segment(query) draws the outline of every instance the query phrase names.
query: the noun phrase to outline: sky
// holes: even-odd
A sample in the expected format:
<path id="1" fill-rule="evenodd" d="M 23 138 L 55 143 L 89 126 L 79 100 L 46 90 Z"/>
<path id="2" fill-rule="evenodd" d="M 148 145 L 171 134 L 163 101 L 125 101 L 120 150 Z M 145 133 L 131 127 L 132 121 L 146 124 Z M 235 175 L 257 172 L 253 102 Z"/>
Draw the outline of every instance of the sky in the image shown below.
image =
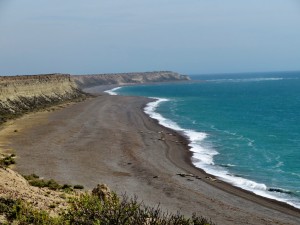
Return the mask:
<path id="1" fill-rule="evenodd" d="M 0 75 L 34 74 L 59 72 L 63 73 L 82 74 L 153 71 L 164 70 L 170 70 L 185 74 L 230 73 L 249 72 L 286 71 L 300 71 L 300 0 L 157 0 L 23 0 L 0 0 Z"/>

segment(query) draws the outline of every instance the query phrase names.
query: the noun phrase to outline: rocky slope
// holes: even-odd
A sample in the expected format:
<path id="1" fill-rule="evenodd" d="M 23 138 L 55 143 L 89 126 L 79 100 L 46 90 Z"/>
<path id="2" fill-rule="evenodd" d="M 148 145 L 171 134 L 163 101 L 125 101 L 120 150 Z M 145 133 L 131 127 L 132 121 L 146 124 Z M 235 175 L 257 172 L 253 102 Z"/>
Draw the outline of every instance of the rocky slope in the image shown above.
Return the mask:
<path id="1" fill-rule="evenodd" d="M 72 76 L 77 85 L 81 88 L 85 88 L 100 85 L 109 85 L 114 84 L 118 85 L 131 84 L 138 84 L 145 83 L 160 82 L 183 81 L 191 80 L 188 76 L 169 71 L 161 71 L 157 72 L 153 72 L 135 73 L 127 73 L 109 74 L 105 74 L 83 75 L 76 75 Z"/>
<path id="2" fill-rule="evenodd" d="M 84 95 L 77 87 L 74 81 L 72 80 L 70 75 L 64 74 L 50 74 L 46 75 L 37 75 L 15 76 L 6 76 L 0 77 L 0 123 L 28 111 L 32 111 L 34 109 L 40 108 L 76 98 L 83 97 Z"/>
<path id="3" fill-rule="evenodd" d="M 0 167 L 0 198 L 13 199 L 15 200 L 20 199 L 30 203 L 37 208 L 54 212 L 58 211 L 61 208 L 66 208 L 68 204 L 66 199 L 62 192 L 56 191 L 51 190 L 47 188 L 40 188 L 31 186 L 28 182 L 24 177 L 12 170 L 8 168 L 4 168 Z M 54 208 L 51 208 L 51 204 L 52 205 L 58 206 Z M 0 219 L 0 224 L 2 224 L 1 221 Z"/>

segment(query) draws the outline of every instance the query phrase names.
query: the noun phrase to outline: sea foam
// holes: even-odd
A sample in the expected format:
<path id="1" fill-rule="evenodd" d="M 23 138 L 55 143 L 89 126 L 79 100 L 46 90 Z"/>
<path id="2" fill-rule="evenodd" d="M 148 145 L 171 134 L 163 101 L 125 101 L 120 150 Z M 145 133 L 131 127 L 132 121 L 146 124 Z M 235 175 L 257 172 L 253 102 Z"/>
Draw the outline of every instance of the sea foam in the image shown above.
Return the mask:
<path id="1" fill-rule="evenodd" d="M 252 78 L 236 79 L 222 79 L 208 80 L 205 81 L 209 82 L 215 82 L 219 83 L 228 82 L 233 82 L 237 83 L 244 82 L 253 82 L 270 81 L 277 81 L 285 79 L 283 78 L 277 78 L 273 77 L 275 78 Z"/>
<path id="2" fill-rule="evenodd" d="M 214 160 L 215 155 L 220 154 L 214 149 L 204 144 L 205 140 L 209 135 L 203 132 L 199 132 L 192 130 L 185 129 L 181 127 L 175 122 L 171 120 L 166 118 L 156 111 L 160 104 L 162 104 L 172 100 L 164 98 L 149 97 L 155 100 L 148 103 L 144 109 L 144 112 L 152 118 L 157 120 L 159 124 L 165 127 L 172 129 L 181 133 L 189 140 L 189 144 L 190 150 L 193 154 L 192 159 L 193 164 L 198 168 L 202 169 L 206 172 L 215 176 L 222 180 L 235 186 L 249 191 L 261 196 L 287 203 L 297 208 L 300 208 L 300 204 L 292 198 L 291 198 L 289 194 L 283 192 L 279 192 L 269 191 L 273 187 L 267 187 L 265 184 L 256 182 L 242 177 L 236 176 L 230 173 L 226 168 L 235 165 L 231 165 L 227 167 L 220 165 L 215 165 Z M 112 89 L 105 92 L 111 95 L 117 95 L 116 91 L 122 87 L 117 87 Z"/>
<path id="3" fill-rule="evenodd" d="M 117 93 L 115 91 L 119 90 L 121 87 L 117 87 L 109 90 L 104 91 L 104 92 L 109 94 L 110 95 L 117 95 Z"/>
<path id="4" fill-rule="evenodd" d="M 178 131 L 184 135 L 189 140 L 189 144 L 190 150 L 193 154 L 192 159 L 193 164 L 198 168 L 202 169 L 206 172 L 215 176 L 222 180 L 235 186 L 249 191 L 261 196 L 287 203 L 297 208 L 300 208 L 300 204 L 292 199 L 289 195 L 285 193 L 275 192 L 269 192 L 270 188 L 268 188 L 265 184 L 256 182 L 242 177 L 236 176 L 232 174 L 223 166 L 215 165 L 214 160 L 214 156 L 219 154 L 216 150 L 211 147 L 205 145 L 204 142 L 209 135 L 203 132 L 199 132 L 192 130 L 185 129 L 181 127 L 175 122 L 171 120 L 166 118 L 156 111 L 159 105 L 172 100 L 164 98 L 160 98 L 150 97 L 156 101 L 154 101 L 147 104 L 144 110 L 150 117 L 157 120 L 159 124 L 168 128 Z"/>

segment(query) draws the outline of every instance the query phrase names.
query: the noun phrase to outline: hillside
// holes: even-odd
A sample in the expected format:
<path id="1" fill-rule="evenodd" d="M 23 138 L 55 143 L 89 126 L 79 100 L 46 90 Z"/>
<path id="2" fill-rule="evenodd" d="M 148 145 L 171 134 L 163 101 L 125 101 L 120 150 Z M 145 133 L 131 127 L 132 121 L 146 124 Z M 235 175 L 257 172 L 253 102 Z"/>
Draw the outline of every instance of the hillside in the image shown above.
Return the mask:
<path id="1" fill-rule="evenodd" d="M 114 84 L 118 85 L 131 84 L 137 84 L 157 82 L 178 81 L 184 81 L 189 80 L 188 76 L 181 75 L 177 73 L 166 71 L 161 71 L 159 72 L 129 73 L 111 74 L 84 75 L 80 75 L 58 74 L 60 73 L 52 74 L 31 75 L 17 76 L 0 76 L 0 123 L 4 122 L 9 119 L 33 110 L 42 108 L 66 101 L 85 97 L 85 95 L 80 89 L 101 85 L 109 85 Z"/>
<path id="2" fill-rule="evenodd" d="M 140 84 L 145 83 L 162 82 L 185 81 L 191 80 L 188 76 L 169 71 L 160 71 L 158 72 L 151 72 L 131 73 L 127 73 L 105 74 L 82 75 L 76 75 L 72 76 L 77 85 L 81 88 L 85 88 L 100 85 L 110 85 L 114 84 L 118 85 L 131 84 Z"/>
<path id="3" fill-rule="evenodd" d="M 34 109 L 41 108 L 75 98 L 84 97 L 84 95 L 77 87 L 75 83 L 68 74 L 48 74 L 46 75 L 37 75 L 15 76 L 6 76 L 0 77 L 0 123 L 5 121 L 8 119 L 32 110 Z"/>

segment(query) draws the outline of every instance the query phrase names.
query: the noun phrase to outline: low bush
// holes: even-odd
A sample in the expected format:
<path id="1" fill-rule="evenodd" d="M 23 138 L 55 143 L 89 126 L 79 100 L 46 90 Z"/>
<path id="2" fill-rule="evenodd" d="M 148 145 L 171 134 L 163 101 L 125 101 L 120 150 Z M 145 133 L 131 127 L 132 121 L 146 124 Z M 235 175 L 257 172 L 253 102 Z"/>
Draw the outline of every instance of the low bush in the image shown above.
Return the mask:
<path id="1" fill-rule="evenodd" d="M 56 217 L 51 217 L 48 212 L 42 210 L 38 210 L 33 208 L 23 201 L 21 200 L 16 200 L 7 199 L 0 197 L 0 214 L 5 215 L 6 221 L 1 224 L 7 225 L 11 224 L 32 225 L 60 225 L 67 224 L 62 221 L 60 217 L 54 218 Z"/>
<path id="2" fill-rule="evenodd" d="M 40 179 L 38 175 L 34 174 L 30 174 L 32 175 L 23 175 L 24 178 L 28 181 L 30 185 L 37 187 L 43 188 L 46 187 L 52 190 L 62 190 L 67 192 L 71 192 L 73 190 L 72 186 L 67 184 L 61 185 L 54 180 L 52 179 L 48 180 Z M 83 189 L 83 186 L 79 185 L 77 186 L 81 186 Z M 78 189 L 80 189 L 79 187 Z M 74 187 L 75 189 L 75 186 Z"/>
<path id="3" fill-rule="evenodd" d="M 213 225 L 211 222 L 204 218 L 193 215 L 192 218 L 187 218 L 179 214 L 171 214 L 165 213 L 158 207 L 154 208 L 145 206 L 144 204 L 138 202 L 136 198 L 129 199 L 126 195 L 120 198 L 113 192 L 111 197 L 104 200 L 96 196 L 92 195 L 86 193 L 71 201 L 71 207 L 62 215 L 63 221 L 67 221 L 71 224 L 78 225 L 101 224 L 114 225 L 112 224 L 143 225 L 147 224 L 152 225 Z"/>
<path id="4" fill-rule="evenodd" d="M 84 186 L 80 185 L 74 185 L 74 189 L 84 189 Z"/>
<path id="5" fill-rule="evenodd" d="M 23 175 L 23 176 L 26 180 L 30 180 L 39 179 L 39 176 L 35 174 L 30 174 L 32 175 Z"/>
<path id="6" fill-rule="evenodd" d="M 16 163 L 14 157 L 15 159 L 15 154 L 11 154 L 11 155 L 3 157 L 4 158 L 0 159 L 0 166 L 4 167 L 8 167 L 9 166 Z"/>
<path id="7" fill-rule="evenodd" d="M 20 221 L 22 222 L 17 224 L 27 225 L 28 224 L 54 225 L 58 224 L 65 225 L 95 225 L 99 224 L 108 225 L 116 225 L 120 224 L 125 225 L 213 225 L 213 223 L 205 218 L 194 215 L 190 218 L 187 218 L 180 214 L 164 213 L 159 207 L 149 207 L 137 201 L 137 198 L 129 198 L 125 195 L 119 198 L 115 193 L 104 188 L 105 186 L 99 185 L 100 189 L 93 190 L 93 193 L 83 193 L 76 197 L 70 199 L 70 204 L 68 209 L 59 211 L 60 216 L 56 218 L 50 217 L 48 213 L 44 211 L 39 211 L 30 207 L 22 201 L 5 200 L 0 198 L 0 213 L 5 214 L 8 221 Z M 25 177 L 31 185 L 39 187 L 47 187 L 53 190 L 70 190 L 73 186 L 66 184 L 60 185 L 54 180 L 46 180 L 40 179 L 35 173 Z M 80 185 L 75 185 L 73 189 L 81 189 L 84 187 Z M 56 208 L 54 204 L 49 208 Z"/>
<path id="8" fill-rule="evenodd" d="M 70 207 L 65 211 L 61 211 L 58 217 L 51 217 L 48 212 L 35 209 L 23 201 L 19 200 L 16 201 L 8 199 L 0 198 L 0 214 L 4 215 L 7 220 L 7 224 L 16 224 L 29 225 L 33 224 L 42 225 L 94 225 L 100 224 L 107 225 L 116 225 L 120 224 L 125 225 L 212 225 L 214 224 L 202 217 L 192 216 L 192 218 L 187 218 L 179 214 L 173 214 L 163 213 L 159 207 L 154 208 L 145 206 L 144 204 L 137 202 L 136 198 L 129 199 L 128 197 L 124 196 L 120 198 L 114 193 L 112 193 L 111 197 L 103 200 L 96 196 L 86 193 L 77 198 L 73 198 L 70 203 Z"/>

